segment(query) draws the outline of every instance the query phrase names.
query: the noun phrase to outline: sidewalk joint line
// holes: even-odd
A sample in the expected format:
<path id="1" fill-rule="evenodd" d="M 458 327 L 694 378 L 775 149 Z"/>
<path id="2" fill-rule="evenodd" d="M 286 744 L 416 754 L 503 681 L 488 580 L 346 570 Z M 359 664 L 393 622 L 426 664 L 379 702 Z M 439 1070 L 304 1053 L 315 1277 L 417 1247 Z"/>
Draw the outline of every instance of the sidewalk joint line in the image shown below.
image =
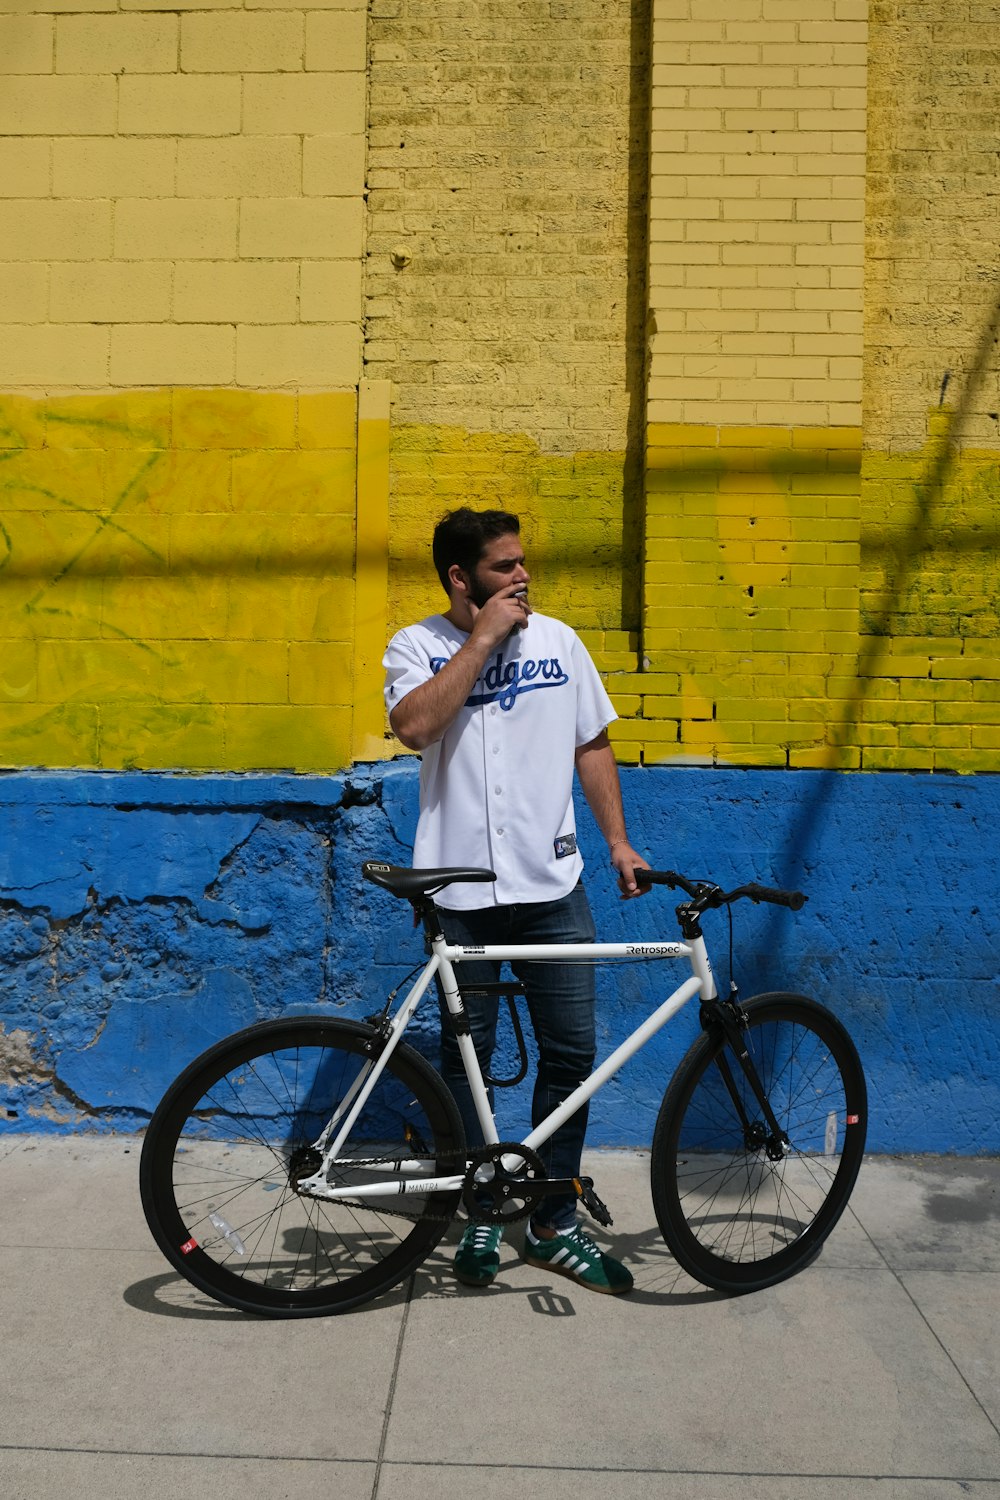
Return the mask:
<path id="1" fill-rule="evenodd" d="M 1000 1427 L 985 1406 L 954 1357 L 947 1347 L 904 1280 L 901 1272 L 897 1271 L 860 1219 L 853 1206 L 849 1205 L 848 1210 L 889 1273 L 896 1282 L 965 1388 L 986 1421 L 996 1434 L 1000 1438 Z"/>
<path id="2" fill-rule="evenodd" d="M 376 1458 L 371 1500 L 377 1500 L 384 1457 L 392 1411 L 395 1391 L 401 1360 L 403 1344 L 408 1323 L 414 1288 L 414 1273 L 411 1273 L 408 1283 L 389 1384 L 378 1451 Z"/>
<path id="3" fill-rule="evenodd" d="M 0 1442 L 0 1452 L 38 1453 L 104 1457 L 194 1459 L 225 1462 L 280 1463 L 369 1466 L 374 1462 L 389 1468 L 461 1469 L 537 1473 L 586 1473 L 631 1476 L 782 1479 L 954 1483 L 970 1486 L 997 1484 L 1000 1472 L 993 1476 L 909 1472 L 889 1473 L 885 1472 L 724 1470 L 697 1468 L 624 1467 L 595 1464 L 569 1464 L 402 1458 L 397 1460 L 303 1454 L 276 1454 L 193 1451 L 158 1449 L 147 1450 Z"/>

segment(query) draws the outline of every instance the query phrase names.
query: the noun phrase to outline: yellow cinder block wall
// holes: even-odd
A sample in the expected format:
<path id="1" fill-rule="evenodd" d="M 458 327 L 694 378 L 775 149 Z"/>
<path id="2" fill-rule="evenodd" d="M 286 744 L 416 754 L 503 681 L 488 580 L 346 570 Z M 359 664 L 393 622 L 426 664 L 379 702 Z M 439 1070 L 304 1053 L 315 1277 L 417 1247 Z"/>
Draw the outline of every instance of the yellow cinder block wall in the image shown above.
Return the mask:
<path id="1" fill-rule="evenodd" d="M 0 764 L 317 770 L 398 751 L 382 720 L 379 659 L 386 632 L 442 603 L 428 555 L 432 521 L 452 504 L 502 505 L 523 514 L 539 606 L 568 618 L 592 647 L 622 718 L 613 730 L 622 760 L 881 769 L 995 770 L 1000 746 L 994 506 L 1000 445 L 993 351 L 993 170 L 1000 138 L 989 82 L 983 19 L 864 0 L 665 0 L 499 7 L 486 0 L 248 2 L 26 4 L 0 12 Z"/>
<path id="2" fill-rule="evenodd" d="M 356 394 L 273 394 L 188 389 L 0 401 L 0 598 L 3 604 L 0 679 L 0 741 L 5 765 L 319 769 L 350 760 L 353 727 Z"/>
<path id="3" fill-rule="evenodd" d="M 28 0 L 0 16 L 0 471 L 0 764 L 13 765 L 315 770 L 342 766 L 372 741 L 370 663 L 356 649 L 357 627 L 383 629 L 370 610 L 372 552 L 367 535 L 384 509 L 385 403 L 361 383 L 361 284 L 364 220 L 366 6 L 359 0 L 323 5 L 110 4 L 103 0 L 51 6 Z"/>

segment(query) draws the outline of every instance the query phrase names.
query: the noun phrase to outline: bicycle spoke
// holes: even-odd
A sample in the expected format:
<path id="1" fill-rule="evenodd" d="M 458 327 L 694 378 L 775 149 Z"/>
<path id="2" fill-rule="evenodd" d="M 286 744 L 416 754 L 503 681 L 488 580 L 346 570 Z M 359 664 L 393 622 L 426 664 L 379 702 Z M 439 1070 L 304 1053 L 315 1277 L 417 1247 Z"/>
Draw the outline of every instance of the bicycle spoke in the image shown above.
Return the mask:
<path id="1" fill-rule="evenodd" d="M 457 1201 L 457 1192 L 409 1193 L 366 1201 L 364 1187 L 404 1173 L 437 1176 L 461 1142 L 461 1125 L 453 1101 L 436 1073 L 408 1047 L 400 1046 L 375 1082 L 337 1162 L 329 1164 L 329 1181 L 352 1191 L 351 1201 L 327 1199 L 300 1186 L 320 1171 L 324 1157 L 316 1145 L 347 1097 L 354 1098 L 359 1072 L 370 1067 L 368 1029 L 347 1022 L 300 1020 L 260 1024 L 212 1050 L 177 1083 L 148 1130 L 141 1171 L 146 1214 L 165 1253 L 189 1279 L 225 1302 L 283 1316 L 340 1310 L 397 1283 L 441 1236 Z"/>
<path id="2" fill-rule="evenodd" d="M 779 1280 L 813 1255 L 844 1207 L 860 1162 L 864 1134 L 848 1135 L 848 1117 L 861 1117 L 865 1083 L 849 1040 L 828 1012 L 796 996 L 749 1003 L 745 1044 L 780 1135 L 775 1138 L 742 1065 L 726 1050 L 732 1094 L 715 1059 L 724 1044 L 721 1037 L 696 1043 L 682 1064 L 664 1102 L 654 1141 L 654 1201 L 663 1232 L 682 1265 L 709 1284 L 738 1290 Z"/>

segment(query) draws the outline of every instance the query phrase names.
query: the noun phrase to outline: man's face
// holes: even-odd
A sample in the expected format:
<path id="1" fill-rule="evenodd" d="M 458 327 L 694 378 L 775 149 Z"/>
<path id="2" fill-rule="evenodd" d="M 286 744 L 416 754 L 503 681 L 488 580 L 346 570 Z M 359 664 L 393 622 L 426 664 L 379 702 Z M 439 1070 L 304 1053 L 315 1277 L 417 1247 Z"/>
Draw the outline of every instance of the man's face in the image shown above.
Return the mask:
<path id="1" fill-rule="evenodd" d="M 519 537 L 513 533 L 507 533 L 487 543 L 475 568 L 470 576 L 469 597 L 476 608 L 482 608 L 496 592 L 511 585 L 523 585 L 526 589 L 530 579 Z"/>

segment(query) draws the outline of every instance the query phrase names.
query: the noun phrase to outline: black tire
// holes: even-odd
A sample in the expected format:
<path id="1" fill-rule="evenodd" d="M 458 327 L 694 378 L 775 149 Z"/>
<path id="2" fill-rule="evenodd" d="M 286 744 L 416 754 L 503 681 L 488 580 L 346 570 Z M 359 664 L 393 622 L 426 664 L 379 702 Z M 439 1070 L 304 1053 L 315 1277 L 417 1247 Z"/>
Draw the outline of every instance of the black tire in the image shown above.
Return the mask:
<path id="1" fill-rule="evenodd" d="M 296 1192 L 295 1180 L 319 1166 L 312 1146 L 368 1058 L 363 1046 L 375 1033 L 363 1023 L 301 1017 L 263 1022 L 231 1036 L 203 1053 L 174 1082 L 155 1112 L 146 1133 L 140 1167 L 142 1204 L 151 1232 L 170 1263 L 196 1287 L 229 1306 L 273 1317 L 302 1317 L 344 1312 L 389 1290 L 414 1270 L 444 1235 L 460 1193 L 335 1203 Z M 367 1162 L 356 1172 L 370 1180 L 379 1170 L 372 1161 L 427 1157 L 427 1174 L 464 1171 L 464 1136 L 458 1109 L 440 1076 L 412 1047 L 398 1045 L 344 1148 Z M 337 1181 L 350 1181 L 345 1169 Z"/>
<path id="2" fill-rule="evenodd" d="M 792 1149 L 779 1160 L 770 1160 L 764 1145 L 763 1113 L 739 1064 L 719 1031 L 704 1031 L 682 1059 L 659 1110 L 651 1154 L 652 1194 L 658 1224 L 674 1257 L 691 1276 L 710 1287 L 735 1294 L 759 1290 L 790 1277 L 813 1258 L 845 1208 L 860 1169 L 866 1134 L 866 1084 L 857 1052 L 843 1025 L 820 1004 L 799 995 L 774 994 L 757 997 L 744 1006 L 750 1022 L 744 1038 L 775 1116 Z M 736 1108 L 717 1062 L 724 1053 L 749 1125 L 748 1130 Z"/>

